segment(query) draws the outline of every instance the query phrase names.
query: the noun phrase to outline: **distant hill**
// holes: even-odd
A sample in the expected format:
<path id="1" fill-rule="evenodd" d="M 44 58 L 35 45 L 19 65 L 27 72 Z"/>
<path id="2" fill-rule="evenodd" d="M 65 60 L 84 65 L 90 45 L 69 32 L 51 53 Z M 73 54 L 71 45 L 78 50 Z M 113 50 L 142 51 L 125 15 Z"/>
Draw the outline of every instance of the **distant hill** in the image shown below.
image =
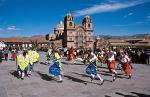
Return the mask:
<path id="1" fill-rule="evenodd" d="M 106 39 L 129 39 L 129 38 L 144 38 L 145 36 L 148 35 L 148 34 L 135 34 L 135 35 L 131 35 L 131 36 L 111 36 L 111 35 L 97 35 L 93 37 L 96 38 L 98 36 Z M 5 37 L 5 38 L 34 38 L 34 39 L 37 39 L 37 38 L 45 38 L 45 35 L 35 35 L 30 37 L 13 37 L 13 36 L 12 37 Z M 0 37 L 0 38 L 3 38 L 3 37 Z M 149 34 L 150 35 L 150 34 Z"/>
<path id="2" fill-rule="evenodd" d="M 149 34 L 134 34 L 136 35 L 126 36 L 118 36 L 104 35 L 97 35 L 100 37 L 107 39 L 124 39 L 135 38 L 139 38 L 137 39 L 142 38 L 143 38 L 147 35 Z M 93 36 L 96 38 L 98 36 Z"/>

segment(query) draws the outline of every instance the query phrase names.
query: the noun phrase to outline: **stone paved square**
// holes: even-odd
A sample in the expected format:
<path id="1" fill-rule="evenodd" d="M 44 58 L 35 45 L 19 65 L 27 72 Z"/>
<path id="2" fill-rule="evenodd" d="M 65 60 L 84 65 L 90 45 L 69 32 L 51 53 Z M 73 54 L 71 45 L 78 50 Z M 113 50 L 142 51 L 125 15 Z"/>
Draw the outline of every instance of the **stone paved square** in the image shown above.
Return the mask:
<path id="1" fill-rule="evenodd" d="M 98 68 L 101 75 L 105 80 L 104 84 L 100 86 L 100 81 L 95 79 L 92 83 L 90 80 L 90 76 L 85 73 L 85 70 L 86 66 L 78 63 L 79 64 L 73 64 L 70 62 L 63 60 L 65 59 L 60 60 L 62 61 L 64 77 L 63 78 L 63 83 L 57 83 L 56 80 L 51 79 L 48 74 L 49 65 L 43 64 L 41 63 L 46 60 L 44 52 L 40 52 L 40 63 L 36 64 L 34 68 L 35 70 L 30 78 L 26 76 L 24 80 L 18 79 L 18 78 L 14 76 L 14 72 L 16 69 L 16 62 L 11 60 L 7 61 L 8 62 L 4 61 L 0 65 L 0 97 L 150 97 L 150 83 L 149 85 L 150 79 L 150 67 L 149 65 L 137 64 L 133 64 L 134 69 L 132 69 L 133 75 L 132 79 L 126 79 L 124 75 L 122 75 L 123 71 L 117 70 L 119 73 L 118 77 L 115 82 L 111 82 L 112 78 L 111 75 L 105 65 L 104 64 L 102 68 Z"/>

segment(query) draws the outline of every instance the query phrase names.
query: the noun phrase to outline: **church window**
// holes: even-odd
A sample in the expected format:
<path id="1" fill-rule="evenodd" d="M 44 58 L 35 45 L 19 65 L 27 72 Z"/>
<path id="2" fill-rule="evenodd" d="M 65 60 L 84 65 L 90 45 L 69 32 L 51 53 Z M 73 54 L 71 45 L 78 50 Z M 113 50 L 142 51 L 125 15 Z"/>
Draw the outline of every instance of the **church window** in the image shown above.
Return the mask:
<path id="1" fill-rule="evenodd" d="M 69 22 L 69 26 L 72 26 L 72 22 Z"/>
<path id="2" fill-rule="evenodd" d="M 69 38 L 70 41 L 72 41 L 72 38 Z"/>
<path id="3" fill-rule="evenodd" d="M 88 25 L 89 29 L 91 26 L 89 23 Z"/>

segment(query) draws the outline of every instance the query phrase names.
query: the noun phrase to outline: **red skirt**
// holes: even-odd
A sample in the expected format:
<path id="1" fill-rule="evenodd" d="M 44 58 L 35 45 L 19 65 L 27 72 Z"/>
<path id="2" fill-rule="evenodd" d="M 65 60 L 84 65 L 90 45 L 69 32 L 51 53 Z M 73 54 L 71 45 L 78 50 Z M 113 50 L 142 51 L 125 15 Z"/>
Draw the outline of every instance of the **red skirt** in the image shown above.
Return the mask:
<path id="1" fill-rule="evenodd" d="M 115 60 L 110 61 L 112 62 L 108 62 L 107 66 L 108 64 L 108 69 L 111 70 L 111 69 L 115 70 L 115 66 L 116 64 Z"/>
<path id="2" fill-rule="evenodd" d="M 16 57 L 16 53 L 12 53 L 11 59 L 12 58 L 14 60 L 15 60 L 17 56 Z"/>
<path id="3" fill-rule="evenodd" d="M 124 71 L 127 76 L 131 75 L 131 67 L 128 63 L 124 63 L 123 62 L 122 67 Z"/>

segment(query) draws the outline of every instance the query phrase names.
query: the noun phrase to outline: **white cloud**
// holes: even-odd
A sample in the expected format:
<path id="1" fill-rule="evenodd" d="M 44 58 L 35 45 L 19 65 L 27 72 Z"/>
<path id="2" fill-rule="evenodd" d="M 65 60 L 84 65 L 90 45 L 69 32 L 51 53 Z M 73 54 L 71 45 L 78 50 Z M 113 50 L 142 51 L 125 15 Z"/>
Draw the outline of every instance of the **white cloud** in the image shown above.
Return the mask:
<path id="1" fill-rule="evenodd" d="M 0 28 L 0 32 L 1 31 L 4 29 Z"/>
<path id="2" fill-rule="evenodd" d="M 148 19 L 146 19 L 149 23 L 150 19 L 150 12 L 146 17 Z"/>
<path id="3" fill-rule="evenodd" d="M 89 14 L 87 15 L 93 14 L 106 12 L 110 12 L 122 9 L 131 7 L 141 4 L 148 2 L 150 2 L 150 0 L 130 0 L 132 1 L 124 2 L 115 2 L 103 3 L 98 5 L 94 5 L 88 8 L 83 9 L 75 11 L 74 14 L 74 16 L 79 16 L 85 15 Z"/>
<path id="4" fill-rule="evenodd" d="M 115 3 L 119 1 L 113 0 L 106 0 L 111 3 Z"/>
<path id="5" fill-rule="evenodd" d="M 148 19 L 150 19 L 150 16 L 147 16 Z"/>
<path id="6" fill-rule="evenodd" d="M 111 25 L 114 27 L 123 27 L 136 26 L 140 26 L 144 25 L 144 22 L 139 21 L 139 22 L 132 23 L 128 24 L 123 24 Z"/>
<path id="7" fill-rule="evenodd" d="M 150 12 L 147 17 L 149 20 L 150 18 Z"/>
<path id="8" fill-rule="evenodd" d="M 132 16 L 133 14 L 134 13 L 129 13 L 126 15 L 124 15 L 124 18 L 127 18 L 128 16 Z"/>
<path id="9" fill-rule="evenodd" d="M 22 29 L 15 27 L 17 26 L 10 26 L 6 28 L 8 29 L 6 30 L 11 31 L 17 31 Z"/>

